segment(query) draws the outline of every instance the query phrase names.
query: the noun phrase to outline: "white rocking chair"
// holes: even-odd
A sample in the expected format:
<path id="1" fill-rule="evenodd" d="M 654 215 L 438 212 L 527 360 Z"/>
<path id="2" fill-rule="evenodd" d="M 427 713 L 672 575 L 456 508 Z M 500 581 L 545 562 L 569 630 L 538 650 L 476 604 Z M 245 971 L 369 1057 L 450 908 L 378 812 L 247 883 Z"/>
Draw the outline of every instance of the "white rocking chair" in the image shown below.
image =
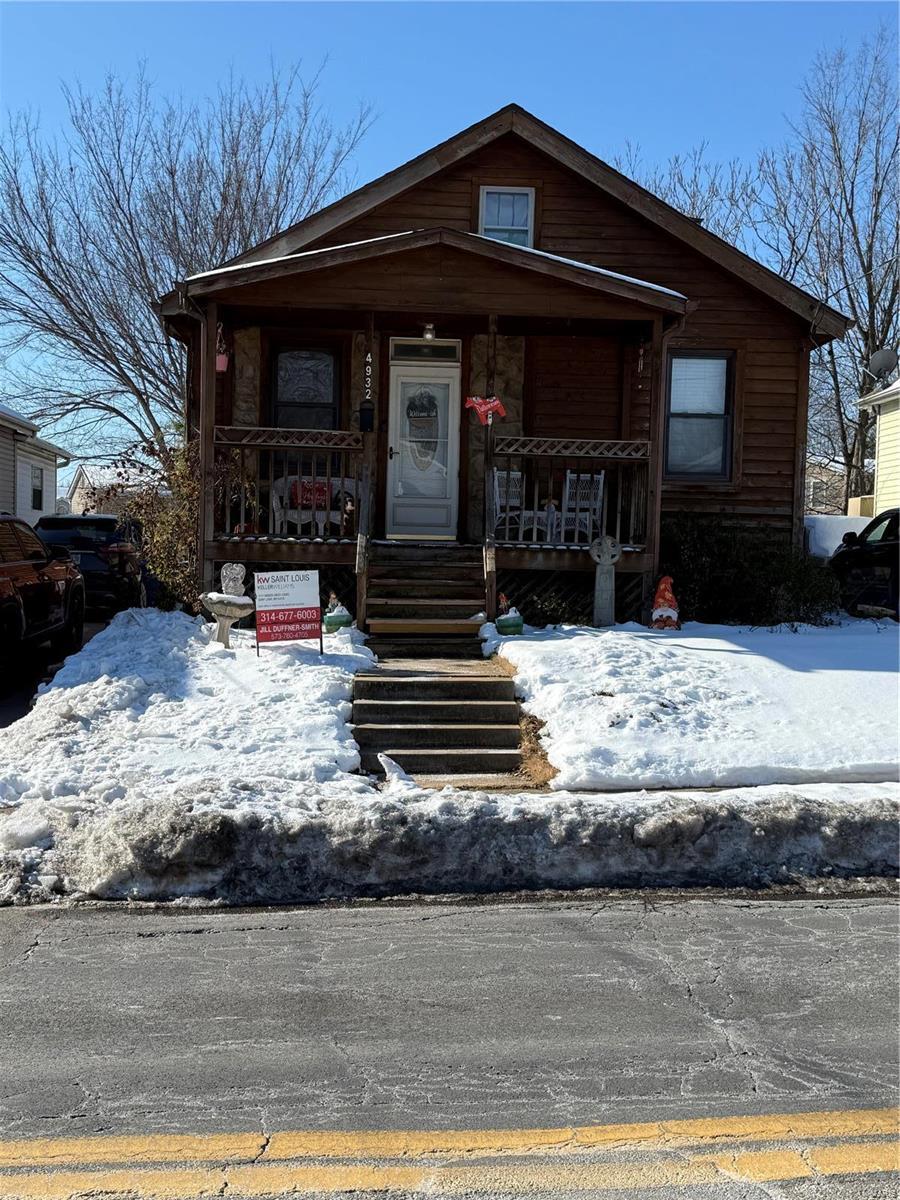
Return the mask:
<path id="1" fill-rule="evenodd" d="M 603 533 L 604 471 L 589 473 L 566 471 L 561 510 L 557 519 L 557 527 L 565 542 L 567 531 L 573 531 L 576 535 L 573 540 L 578 541 L 578 534 L 584 534 L 588 541 Z"/>

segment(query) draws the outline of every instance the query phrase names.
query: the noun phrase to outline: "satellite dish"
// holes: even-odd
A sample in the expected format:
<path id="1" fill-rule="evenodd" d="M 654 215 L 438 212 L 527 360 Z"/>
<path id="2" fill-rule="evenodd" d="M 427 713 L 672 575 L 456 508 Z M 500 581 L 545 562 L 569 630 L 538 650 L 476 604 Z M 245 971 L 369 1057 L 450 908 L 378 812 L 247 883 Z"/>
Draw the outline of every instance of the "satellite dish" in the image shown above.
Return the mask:
<path id="1" fill-rule="evenodd" d="M 898 353 L 894 349 L 886 348 L 874 353 L 869 361 L 868 368 L 868 373 L 880 382 L 893 372 L 898 364 Z"/>

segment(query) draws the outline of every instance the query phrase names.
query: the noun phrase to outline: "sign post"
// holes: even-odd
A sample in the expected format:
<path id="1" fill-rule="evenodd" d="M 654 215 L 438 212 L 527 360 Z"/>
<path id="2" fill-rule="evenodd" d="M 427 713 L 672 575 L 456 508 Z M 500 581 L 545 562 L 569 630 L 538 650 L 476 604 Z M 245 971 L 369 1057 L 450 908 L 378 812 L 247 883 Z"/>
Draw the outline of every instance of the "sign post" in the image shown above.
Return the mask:
<path id="1" fill-rule="evenodd" d="M 317 570 L 255 573 L 257 653 L 262 642 L 289 642 L 319 637 L 320 653 L 324 653 L 319 575 Z"/>

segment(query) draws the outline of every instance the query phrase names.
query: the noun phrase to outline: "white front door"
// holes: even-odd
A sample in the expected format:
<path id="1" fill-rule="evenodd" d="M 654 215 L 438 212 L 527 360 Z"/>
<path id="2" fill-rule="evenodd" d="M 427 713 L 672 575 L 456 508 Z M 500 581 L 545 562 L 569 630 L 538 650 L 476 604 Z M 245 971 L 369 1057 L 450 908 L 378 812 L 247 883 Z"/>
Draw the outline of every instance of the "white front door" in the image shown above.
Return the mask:
<path id="1" fill-rule="evenodd" d="M 388 537 L 408 537 L 456 539 L 457 531 L 460 409 L 460 368 L 458 364 L 392 365 L 390 369 L 390 394 L 386 532 Z"/>

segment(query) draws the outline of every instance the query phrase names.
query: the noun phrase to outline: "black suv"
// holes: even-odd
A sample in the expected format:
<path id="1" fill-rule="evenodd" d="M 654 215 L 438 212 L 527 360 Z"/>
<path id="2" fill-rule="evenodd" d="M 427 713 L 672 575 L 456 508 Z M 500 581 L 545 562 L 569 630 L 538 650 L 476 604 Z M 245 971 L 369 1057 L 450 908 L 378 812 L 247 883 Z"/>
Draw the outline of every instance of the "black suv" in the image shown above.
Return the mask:
<path id="1" fill-rule="evenodd" d="M 898 620 L 898 577 L 900 573 L 900 509 L 894 508 L 885 511 L 874 518 L 860 533 L 850 532 L 844 534 L 841 544 L 829 561 L 840 582 L 843 606 L 853 615 L 878 615 L 888 613 Z"/>
<path id="2" fill-rule="evenodd" d="M 80 572 L 64 548 L 47 546 L 26 522 L 0 513 L 0 662 L 11 661 L 24 646 L 50 641 L 54 652 L 68 653 L 77 650 L 82 644 L 85 607 L 85 588 Z"/>
<path id="3" fill-rule="evenodd" d="M 52 545 L 66 548 L 79 568 L 85 582 L 88 608 L 114 612 L 131 607 L 146 607 L 147 597 L 140 552 L 142 532 L 139 522 L 110 515 L 66 515 L 42 516 L 34 526 L 42 538 Z"/>

